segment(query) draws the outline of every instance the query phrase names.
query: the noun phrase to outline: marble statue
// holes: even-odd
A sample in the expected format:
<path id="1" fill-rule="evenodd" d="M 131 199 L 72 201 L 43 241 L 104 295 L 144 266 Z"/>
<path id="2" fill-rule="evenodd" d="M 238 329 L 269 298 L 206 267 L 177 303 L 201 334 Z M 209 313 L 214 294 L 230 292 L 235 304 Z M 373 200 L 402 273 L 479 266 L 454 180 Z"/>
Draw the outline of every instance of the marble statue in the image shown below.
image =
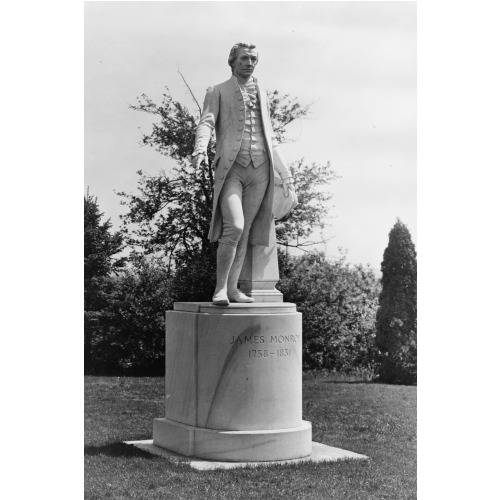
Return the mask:
<path id="1" fill-rule="evenodd" d="M 229 302 L 244 303 L 254 302 L 254 298 L 246 295 L 237 286 L 249 244 L 267 247 L 270 243 L 271 225 L 274 229 L 273 206 L 275 183 L 282 185 L 284 196 L 292 198 L 292 208 L 297 202 L 292 175 L 283 157 L 272 128 L 266 92 L 259 85 L 253 74 L 259 58 L 255 45 L 250 43 L 237 43 L 231 49 L 228 60 L 233 75 L 227 81 L 209 88 L 205 97 L 202 115 L 196 130 L 196 139 L 191 162 L 196 169 L 206 158 L 207 148 L 213 129 L 216 135 L 216 154 L 214 160 L 214 185 L 213 208 L 209 237 L 212 242 L 218 241 L 217 260 L 217 279 L 215 292 L 212 300 L 214 305 L 229 305 Z"/>
<path id="2" fill-rule="evenodd" d="M 302 418 L 302 314 L 293 303 L 283 301 L 283 294 L 274 288 L 279 278 L 274 219 L 285 215 L 298 203 L 291 175 L 273 134 L 266 95 L 252 75 L 258 60 L 258 54 L 253 44 L 239 43 L 231 49 L 228 61 L 233 74 L 228 81 L 208 89 L 201 118 L 197 128 L 193 164 L 197 169 L 205 157 L 212 130 L 216 132 L 215 177 L 213 209 L 209 238 L 219 242 L 217 257 L 217 283 L 212 302 L 176 302 L 165 316 L 165 416 L 153 419 L 153 453 L 182 455 L 187 460 L 218 462 L 225 467 L 250 463 L 296 460 L 323 460 L 367 457 L 312 442 L 312 423 Z"/>

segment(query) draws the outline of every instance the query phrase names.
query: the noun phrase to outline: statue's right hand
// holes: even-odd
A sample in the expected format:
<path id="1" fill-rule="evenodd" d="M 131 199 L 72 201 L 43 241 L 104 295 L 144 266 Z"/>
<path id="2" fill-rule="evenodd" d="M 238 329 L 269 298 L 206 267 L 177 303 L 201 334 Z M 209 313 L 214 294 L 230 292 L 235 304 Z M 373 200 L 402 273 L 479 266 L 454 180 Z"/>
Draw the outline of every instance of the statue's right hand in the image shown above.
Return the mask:
<path id="1" fill-rule="evenodd" d="M 203 153 L 200 153 L 195 156 L 193 156 L 191 160 L 192 166 L 194 169 L 198 169 L 201 165 L 202 161 L 204 160 L 204 156 Z"/>

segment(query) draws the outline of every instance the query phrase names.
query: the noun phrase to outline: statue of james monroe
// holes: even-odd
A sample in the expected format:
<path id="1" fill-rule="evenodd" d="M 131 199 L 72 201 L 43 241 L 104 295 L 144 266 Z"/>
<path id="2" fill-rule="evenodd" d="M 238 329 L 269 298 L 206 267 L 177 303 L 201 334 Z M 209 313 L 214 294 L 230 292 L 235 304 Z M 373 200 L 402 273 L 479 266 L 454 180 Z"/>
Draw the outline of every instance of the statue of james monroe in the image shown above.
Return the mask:
<path id="1" fill-rule="evenodd" d="M 217 260 L 217 281 L 212 303 L 218 305 L 228 305 L 229 301 L 247 303 L 255 301 L 241 292 L 237 287 L 248 244 L 268 246 L 270 229 L 273 221 L 274 170 L 282 178 L 285 196 L 289 195 L 289 189 L 294 190 L 292 176 L 281 154 L 272 129 L 266 92 L 258 86 L 257 79 L 252 76 L 258 61 L 258 53 L 253 43 L 237 43 L 231 48 L 228 63 L 232 70 L 232 77 L 225 82 L 208 89 L 204 102 L 202 115 L 196 130 L 195 148 L 192 157 L 192 165 L 197 169 L 205 158 L 211 132 L 215 127 L 216 137 L 216 154 L 213 162 L 215 183 L 214 188 L 212 220 L 208 237 L 213 242 L 218 241 Z"/>

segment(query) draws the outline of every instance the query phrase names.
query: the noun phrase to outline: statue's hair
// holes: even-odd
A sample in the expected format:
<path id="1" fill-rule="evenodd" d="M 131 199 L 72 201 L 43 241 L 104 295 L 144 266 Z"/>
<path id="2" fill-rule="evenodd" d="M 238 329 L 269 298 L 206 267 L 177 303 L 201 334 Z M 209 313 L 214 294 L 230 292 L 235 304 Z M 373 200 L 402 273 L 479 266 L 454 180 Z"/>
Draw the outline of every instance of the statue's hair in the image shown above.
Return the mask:
<path id="1" fill-rule="evenodd" d="M 256 45 L 250 42 L 240 42 L 238 43 L 237 43 L 231 48 L 228 60 L 228 65 L 232 68 L 234 67 L 234 63 L 236 60 L 238 56 L 239 51 L 241 48 L 245 48 L 252 49 L 256 48 Z M 258 59 L 258 53 L 257 55 L 257 61 Z"/>

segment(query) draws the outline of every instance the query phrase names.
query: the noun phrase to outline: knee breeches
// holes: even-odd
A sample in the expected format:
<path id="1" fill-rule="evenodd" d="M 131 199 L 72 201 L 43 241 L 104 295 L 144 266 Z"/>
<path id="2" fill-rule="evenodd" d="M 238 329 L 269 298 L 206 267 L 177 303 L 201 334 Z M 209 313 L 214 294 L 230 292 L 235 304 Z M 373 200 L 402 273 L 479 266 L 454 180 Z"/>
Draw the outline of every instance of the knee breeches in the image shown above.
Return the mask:
<path id="1" fill-rule="evenodd" d="M 255 169 L 252 163 L 246 167 L 233 165 L 226 178 L 220 194 L 219 201 L 223 222 L 222 233 L 218 242 L 236 247 L 242 239 L 247 240 L 250 232 L 251 226 L 259 210 L 269 182 L 269 165 L 267 162 Z"/>

